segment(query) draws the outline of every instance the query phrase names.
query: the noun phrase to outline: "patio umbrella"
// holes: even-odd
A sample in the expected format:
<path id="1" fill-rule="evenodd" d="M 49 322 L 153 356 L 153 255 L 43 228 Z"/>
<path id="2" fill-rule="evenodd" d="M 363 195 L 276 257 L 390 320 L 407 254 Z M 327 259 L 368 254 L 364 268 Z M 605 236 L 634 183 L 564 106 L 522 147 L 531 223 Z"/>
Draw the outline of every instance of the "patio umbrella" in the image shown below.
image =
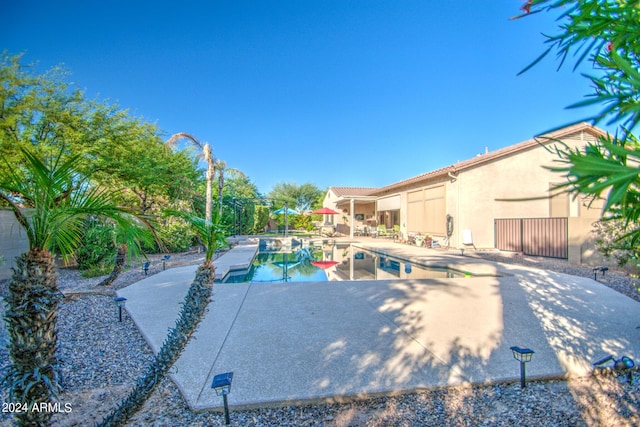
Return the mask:
<path id="1" fill-rule="evenodd" d="M 339 212 L 338 212 L 326 207 L 324 207 L 312 212 L 312 214 L 324 214 L 328 215 L 339 214 Z"/>
<path id="2" fill-rule="evenodd" d="M 340 264 L 336 261 L 315 261 L 311 263 L 311 264 L 324 270 L 332 267 L 338 264 Z"/>
<path id="3" fill-rule="evenodd" d="M 291 214 L 298 214 L 298 212 L 297 211 L 287 207 L 288 208 L 283 207 L 271 213 L 276 214 L 286 214 L 284 215 Z"/>
<path id="4" fill-rule="evenodd" d="M 312 212 L 312 214 L 332 215 L 338 214 L 340 213 L 327 207 L 323 207 Z M 327 224 L 326 220 L 325 218 L 324 224 Z M 321 227 L 321 233 L 322 235 L 323 230 Z"/>
<path id="5" fill-rule="evenodd" d="M 289 269 L 293 269 L 294 268 L 300 264 L 300 262 L 289 262 L 288 257 L 289 253 L 284 253 L 283 260 L 284 261 L 278 262 L 273 262 L 273 266 L 274 265 L 279 268 L 283 271 L 283 281 L 285 282 L 289 281 L 290 278 L 288 274 Z"/>
<path id="6" fill-rule="evenodd" d="M 298 212 L 297 211 L 287 207 L 283 207 L 273 212 L 273 214 L 284 214 L 285 216 L 285 237 L 287 237 L 288 233 L 288 215 L 291 214 L 298 214 Z"/>

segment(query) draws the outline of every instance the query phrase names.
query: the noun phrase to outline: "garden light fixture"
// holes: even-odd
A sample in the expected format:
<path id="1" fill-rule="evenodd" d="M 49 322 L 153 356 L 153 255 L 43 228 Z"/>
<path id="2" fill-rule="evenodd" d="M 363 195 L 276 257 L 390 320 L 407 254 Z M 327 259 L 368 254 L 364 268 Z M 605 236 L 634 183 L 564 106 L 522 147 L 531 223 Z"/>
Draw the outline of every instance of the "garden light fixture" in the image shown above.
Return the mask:
<path id="1" fill-rule="evenodd" d="M 119 321 L 122 322 L 122 310 L 125 305 L 127 299 L 124 297 L 117 297 L 114 299 L 118 307 L 119 317 Z"/>
<path id="2" fill-rule="evenodd" d="M 609 267 L 605 267 L 599 266 L 601 267 L 595 267 L 593 268 L 594 276 L 594 280 L 597 280 L 597 275 L 598 271 L 600 271 L 604 277 L 606 271 L 610 270 L 607 268 Z"/>
<path id="3" fill-rule="evenodd" d="M 530 362 L 534 353 L 534 351 L 530 349 L 526 348 L 522 348 L 515 346 L 510 347 L 511 351 L 512 350 L 514 358 L 520 362 L 520 380 L 521 388 L 525 388 L 526 374 L 525 367 L 525 363 Z"/>
<path id="4" fill-rule="evenodd" d="M 162 267 L 163 271 L 165 270 L 166 266 L 166 261 L 167 261 L 172 257 L 169 255 L 164 255 L 163 259 L 162 260 Z"/>
<path id="5" fill-rule="evenodd" d="M 627 379 L 629 384 L 632 384 L 633 380 L 632 372 L 631 368 L 636 367 L 634 362 L 629 356 L 624 356 L 620 359 L 615 359 L 613 355 L 609 355 L 593 363 L 593 365 L 599 368 L 603 368 L 602 365 L 608 362 L 612 362 L 612 365 L 608 368 L 614 371 L 627 371 Z"/>
<path id="6" fill-rule="evenodd" d="M 226 425 L 230 424 L 229 409 L 228 410 L 227 394 L 230 393 L 233 376 L 233 372 L 226 372 L 228 373 L 219 374 L 214 376 L 211 387 L 215 391 L 218 396 L 222 395 L 224 408 L 225 422 Z"/>

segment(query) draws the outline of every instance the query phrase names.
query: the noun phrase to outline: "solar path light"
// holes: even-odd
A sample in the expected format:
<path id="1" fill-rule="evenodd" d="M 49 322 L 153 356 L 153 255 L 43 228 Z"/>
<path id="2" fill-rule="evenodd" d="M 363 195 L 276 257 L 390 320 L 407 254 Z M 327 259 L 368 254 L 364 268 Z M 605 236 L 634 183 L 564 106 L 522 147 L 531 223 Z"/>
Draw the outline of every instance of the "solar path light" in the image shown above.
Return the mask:
<path id="1" fill-rule="evenodd" d="M 525 363 L 530 362 L 534 353 L 534 351 L 530 349 L 526 348 L 522 348 L 515 346 L 510 347 L 511 351 L 512 350 L 514 358 L 520 362 L 520 380 L 521 388 L 525 388 L 526 374 L 525 367 Z"/>
<path id="2" fill-rule="evenodd" d="M 604 277 L 605 273 L 610 269 L 608 267 L 604 267 L 600 266 L 599 267 L 595 267 L 593 268 L 594 276 L 594 280 L 597 280 L 597 275 L 598 271 L 600 271 Z"/>
<path id="3" fill-rule="evenodd" d="M 166 261 L 167 261 L 172 257 L 169 255 L 164 255 L 163 259 L 162 260 L 162 267 L 163 271 L 165 270 L 166 266 Z"/>
<path id="4" fill-rule="evenodd" d="M 229 410 L 228 409 L 227 395 L 230 391 L 233 377 L 233 372 L 226 372 L 228 373 L 219 374 L 214 376 L 211 387 L 212 387 L 218 396 L 222 395 L 224 408 L 225 422 L 226 425 L 230 424 Z"/>
<path id="5" fill-rule="evenodd" d="M 119 321 L 122 322 L 122 310 L 125 305 L 127 299 L 124 297 L 117 297 L 114 299 L 118 307 L 119 317 Z"/>

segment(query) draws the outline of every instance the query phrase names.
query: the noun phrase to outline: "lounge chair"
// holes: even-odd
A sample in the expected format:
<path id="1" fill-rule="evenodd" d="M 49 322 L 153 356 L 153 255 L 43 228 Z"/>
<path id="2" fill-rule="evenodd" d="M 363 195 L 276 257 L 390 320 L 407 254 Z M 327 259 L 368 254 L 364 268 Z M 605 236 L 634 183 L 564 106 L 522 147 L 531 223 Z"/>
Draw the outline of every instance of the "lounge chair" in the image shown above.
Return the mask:
<path id="1" fill-rule="evenodd" d="M 402 235 L 401 237 L 400 225 L 397 225 L 397 224 L 393 226 L 393 235 L 394 241 L 396 238 L 401 239 Z"/>
<path id="2" fill-rule="evenodd" d="M 386 227 L 384 224 L 380 224 L 377 228 L 377 236 L 381 236 L 386 237 L 389 235 L 387 231 Z"/>

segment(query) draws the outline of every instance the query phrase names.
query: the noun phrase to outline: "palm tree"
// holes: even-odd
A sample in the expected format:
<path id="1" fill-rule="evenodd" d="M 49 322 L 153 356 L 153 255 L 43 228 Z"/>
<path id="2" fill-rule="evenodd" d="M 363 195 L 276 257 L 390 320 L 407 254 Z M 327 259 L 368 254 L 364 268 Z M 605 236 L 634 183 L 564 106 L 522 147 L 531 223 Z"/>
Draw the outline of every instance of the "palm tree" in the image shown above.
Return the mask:
<path id="1" fill-rule="evenodd" d="M 145 227 L 134 226 L 126 229 L 116 229 L 115 238 L 117 248 L 115 260 L 113 269 L 107 277 L 98 284 L 98 286 L 109 286 L 113 284 L 124 268 L 127 256 L 129 255 L 139 259 L 142 252 L 138 242 L 149 244 L 155 239 L 162 249 L 164 246 L 156 234 L 153 226 L 144 218 L 141 219 Z M 133 247 L 127 243 L 132 241 L 137 242 Z"/>
<path id="2" fill-rule="evenodd" d="M 218 174 L 218 213 L 220 217 L 222 214 L 222 210 L 223 192 L 225 180 L 225 172 L 231 172 L 236 175 L 241 177 L 245 176 L 243 172 L 235 168 L 226 168 L 226 162 L 218 159 L 215 163 L 215 168 Z"/>
<path id="3" fill-rule="evenodd" d="M 203 144 L 193 136 L 187 133 L 181 132 L 173 135 L 164 143 L 168 146 L 172 146 L 179 140 L 183 138 L 189 139 L 193 143 L 201 150 L 205 161 L 207 162 L 206 183 L 206 196 L 205 219 L 211 223 L 212 216 L 212 184 L 215 172 L 215 163 L 209 143 Z"/>
<path id="4" fill-rule="evenodd" d="M 94 187 L 75 170 L 79 155 L 62 162 L 62 150 L 47 163 L 30 151 L 21 148 L 21 164 L 11 166 L 3 156 L 4 174 L 0 180 L 0 199 L 7 203 L 27 236 L 29 247 L 28 251 L 16 257 L 16 265 L 8 286 L 7 306 L 5 320 L 9 334 L 8 348 L 12 363 L 2 381 L 9 391 L 9 401 L 26 403 L 31 408 L 54 401 L 59 390 L 59 385 L 56 366 L 57 333 L 56 329 L 57 309 L 61 294 L 58 289 L 56 270 L 54 262 L 54 251 L 66 258 L 74 252 L 82 238 L 83 220 L 90 216 L 105 217 L 114 220 L 117 226 L 127 230 L 135 221 L 133 212 L 116 206 L 113 201 L 114 193 Z M 51 411 L 30 411 L 15 413 L 16 424 L 20 426 L 48 425 L 52 415 Z"/>
<path id="5" fill-rule="evenodd" d="M 208 221 L 183 212 L 175 211 L 167 211 L 168 214 L 178 216 L 190 223 L 206 248 L 204 263 L 197 269 L 194 280 L 191 284 L 174 327 L 170 329 L 157 355 L 140 378 L 136 381 L 136 385 L 122 403 L 98 425 L 103 427 L 124 425 L 144 404 L 151 394 L 158 383 L 168 374 L 169 370 L 178 359 L 206 313 L 212 292 L 215 275 L 215 269 L 213 263 L 213 257 L 217 249 L 226 245 L 225 233 L 218 215 L 214 215 L 213 222 Z"/>

